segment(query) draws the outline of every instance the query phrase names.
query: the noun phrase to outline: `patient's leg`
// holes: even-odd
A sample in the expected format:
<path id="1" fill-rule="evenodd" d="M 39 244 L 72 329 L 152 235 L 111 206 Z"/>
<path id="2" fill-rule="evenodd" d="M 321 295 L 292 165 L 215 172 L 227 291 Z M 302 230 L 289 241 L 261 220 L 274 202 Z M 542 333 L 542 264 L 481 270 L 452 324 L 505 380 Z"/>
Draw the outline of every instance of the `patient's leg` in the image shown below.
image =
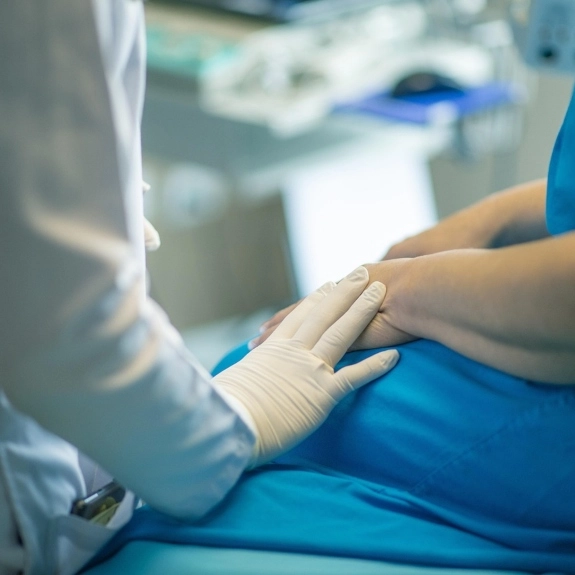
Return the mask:
<path id="1" fill-rule="evenodd" d="M 326 423 L 303 443 L 281 458 L 282 463 L 324 467 L 330 472 L 346 474 L 373 482 L 388 490 L 396 489 L 466 516 L 485 515 L 488 519 L 552 528 L 575 528 L 575 387 L 538 385 L 510 376 L 467 359 L 436 343 L 422 340 L 401 347 L 400 364 L 389 374 L 367 386 L 338 405 Z M 343 362 L 356 361 L 375 351 L 348 353 Z"/>

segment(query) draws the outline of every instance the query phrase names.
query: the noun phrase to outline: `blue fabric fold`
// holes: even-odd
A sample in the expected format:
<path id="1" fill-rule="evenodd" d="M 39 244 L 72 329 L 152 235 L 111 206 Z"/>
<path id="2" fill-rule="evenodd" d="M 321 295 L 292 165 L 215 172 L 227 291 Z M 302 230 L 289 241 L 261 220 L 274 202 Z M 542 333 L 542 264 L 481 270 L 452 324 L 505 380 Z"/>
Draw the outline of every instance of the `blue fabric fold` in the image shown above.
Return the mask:
<path id="1" fill-rule="evenodd" d="M 244 475 L 226 499 L 204 519 L 192 524 L 172 519 L 147 507 L 138 511 L 132 521 L 106 546 L 97 559 L 101 562 L 131 540 L 149 540 L 185 544 L 282 551 L 380 560 L 414 565 L 575 573 L 575 388 L 543 385 L 510 376 L 467 359 L 437 343 L 421 340 L 400 347 L 401 361 L 392 372 L 347 398 L 337 406 L 326 423 L 300 445 L 274 463 Z M 339 367 L 359 360 L 377 351 L 348 353 Z M 217 369 L 223 369 L 247 353 L 246 347 L 237 350 Z"/>

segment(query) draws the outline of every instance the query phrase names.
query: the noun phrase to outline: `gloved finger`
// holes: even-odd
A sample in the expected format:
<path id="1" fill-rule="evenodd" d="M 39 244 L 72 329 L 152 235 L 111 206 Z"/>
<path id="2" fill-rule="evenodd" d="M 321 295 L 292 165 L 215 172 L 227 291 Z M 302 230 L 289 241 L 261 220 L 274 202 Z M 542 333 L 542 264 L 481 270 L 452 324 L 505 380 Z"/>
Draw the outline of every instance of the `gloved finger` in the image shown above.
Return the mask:
<path id="1" fill-rule="evenodd" d="M 282 321 L 271 335 L 269 339 L 278 338 L 291 338 L 295 334 L 314 308 L 330 293 L 334 290 L 336 286 L 333 282 L 328 282 L 308 296 Z"/>
<path id="2" fill-rule="evenodd" d="M 356 364 L 344 367 L 334 375 L 337 390 L 332 390 L 331 394 L 337 393 L 334 397 L 335 401 L 339 401 L 349 393 L 372 381 L 388 372 L 397 364 L 399 357 L 397 350 L 388 350 L 374 355 Z"/>
<path id="3" fill-rule="evenodd" d="M 385 297 L 386 288 L 381 282 L 374 282 L 354 303 L 349 310 L 326 331 L 312 350 L 315 355 L 323 360 L 330 366 L 335 366 L 376 315 Z"/>
<path id="4" fill-rule="evenodd" d="M 303 299 L 279 311 L 275 314 L 268 320 L 260 326 L 260 333 L 264 333 L 274 328 L 286 318 L 303 300 Z"/>
<path id="5" fill-rule="evenodd" d="M 369 280 L 369 276 L 365 267 L 361 266 L 355 270 L 341 281 L 326 298 L 315 306 L 312 310 L 307 312 L 307 316 L 294 336 L 306 347 L 313 348 L 323 334 L 347 311 L 363 292 Z"/>
<path id="6" fill-rule="evenodd" d="M 147 251 L 155 251 L 160 247 L 161 243 L 159 234 L 152 224 L 144 217 L 144 226 L 145 246 Z"/>

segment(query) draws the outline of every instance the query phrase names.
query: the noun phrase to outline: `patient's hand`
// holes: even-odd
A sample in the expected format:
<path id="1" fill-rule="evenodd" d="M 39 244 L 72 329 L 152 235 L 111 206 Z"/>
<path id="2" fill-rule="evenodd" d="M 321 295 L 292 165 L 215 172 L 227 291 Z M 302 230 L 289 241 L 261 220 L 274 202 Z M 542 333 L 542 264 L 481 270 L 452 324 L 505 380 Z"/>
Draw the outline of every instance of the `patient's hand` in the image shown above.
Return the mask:
<path id="1" fill-rule="evenodd" d="M 407 258 L 394 260 L 386 261 L 373 264 L 366 264 L 370 278 L 370 283 L 377 281 L 386 281 L 387 289 L 387 295 L 380 311 L 352 346 L 351 350 L 368 349 L 399 345 L 418 338 L 395 327 L 395 320 L 402 312 L 396 292 L 401 289 L 401 281 L 406 274 L 408 265 L 411 260 Z"/>
<path id="2" fill-rule="evenodd" d="M 397 298 L 393 298 L 394 287 L 398 276 L 403 270 L 409 259 L 404 258 L 390 261 L 385 261 L 373 264 L 365 264 L 370 276 L 369 283 L 379 281 L 387 285 L 387 296 L 382 308 L 366 329 L 351 347 L 352 350 L 367 349 L 397 345 L 411 341 L 417 338 L 393 326 L 393 319 L 401 310 L 395 310 Z M 289 313 L 301 303 L 297 302 L 279 311 L 269 320 L 261 326 L 262 334 L 251 342 L 249 347 L 256 347 L 266 340 Z"/>
<path id="3" fill-rule="evenodd" d="M 299 301 L 279 311 L 271 318 L 262 324 L 260 328 L 261 335 L 253 340 L 249 344 L 250 348 L 256 347 L 268 339 L 268 338 L 275 330 L 280 323 L 292 312 L 303 300 L 299 300 Z"/>

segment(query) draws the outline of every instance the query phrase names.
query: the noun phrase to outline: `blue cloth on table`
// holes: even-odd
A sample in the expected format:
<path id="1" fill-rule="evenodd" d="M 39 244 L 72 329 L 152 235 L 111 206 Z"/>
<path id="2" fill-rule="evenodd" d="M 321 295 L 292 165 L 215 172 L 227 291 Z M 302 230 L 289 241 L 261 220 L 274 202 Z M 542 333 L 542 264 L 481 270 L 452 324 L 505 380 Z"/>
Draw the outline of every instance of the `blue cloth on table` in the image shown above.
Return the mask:
<path id="1" fill-rule="evenodd" d="M 401 361 L 391 373 L 351 395 L 338 405 L 322 428 L 277 462 L 246 474 L 228 496 L 208 517 L 190 525 L 147 508 L 139 510 L 133 519 L 100 554 L 99 561 L 111 555 L 128 541 L 143 539 L 176 543 L 345 556 L 419 565 L 536 571 L 553 570 L 575 574 L 575 387 L 537 385 L 502 373 L 470 360 L 436 343 L 423 340 L 401 346 Z M 347 353 L 341 365 L 360 360 L 374 351 Z M 237 360 L 247 351 L 244 347 L 228 358 L 228 363 Z"/>
<path id="2" fill-rule="evenodd" d="M 446 570 L 440 567 L 436 568 L 406 565 L 361 559 L 269 551 L 173 544 L 150 541 L 132 541 L 107 561 L 90 569 L 89 575 L 287 575 L 496 575 L 529 575 L 525 572 L 484 570 Z"/>

